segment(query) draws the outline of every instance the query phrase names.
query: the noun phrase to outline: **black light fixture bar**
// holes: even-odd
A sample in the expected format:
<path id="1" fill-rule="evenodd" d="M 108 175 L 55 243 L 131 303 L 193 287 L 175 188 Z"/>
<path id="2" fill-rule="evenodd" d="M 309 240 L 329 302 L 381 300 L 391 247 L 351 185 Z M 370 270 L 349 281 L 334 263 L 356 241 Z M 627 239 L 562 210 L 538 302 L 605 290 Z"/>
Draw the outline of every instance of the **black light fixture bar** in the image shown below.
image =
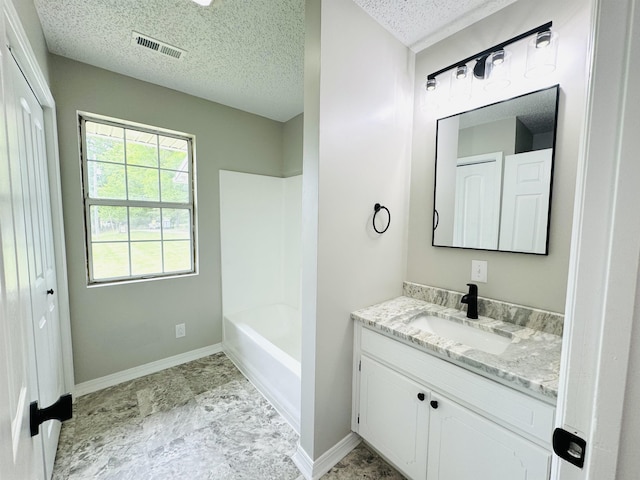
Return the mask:
<path id="1" fill-rule="evenodd" d="M 451 65 L 441 69 L 427 76 L 427 80 L 434 79 L 439 75 L 456 67 L 467 63 L 473 60 L 478 60 L 489 55 L 494 52 L 502 49 L 506 46 L 530 36 L 548 30 L 552 27 L 552 21 L 546 23 L 494 46 L 476 54 L 459 61 Z"/>

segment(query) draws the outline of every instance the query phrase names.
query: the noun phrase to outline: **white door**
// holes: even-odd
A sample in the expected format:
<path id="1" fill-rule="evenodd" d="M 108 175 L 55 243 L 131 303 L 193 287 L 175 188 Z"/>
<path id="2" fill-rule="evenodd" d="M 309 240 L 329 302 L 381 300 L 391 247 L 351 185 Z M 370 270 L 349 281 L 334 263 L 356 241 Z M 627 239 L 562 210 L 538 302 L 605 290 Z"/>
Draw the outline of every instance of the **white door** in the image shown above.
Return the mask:
<path id="1" fill-rule="evenodd" d="M 500 250 L 539 253 L 546 253 L 546 248 L 552 154 L 552 149 L 547 149 L 505 156 L 504 168 L 502 210 L 500 228 Z"/>
<path id="2" fill-rule="evenodd" d="M 40 479 L 44 477 L 41 438 L 30 436 L 29 415 L 29 403 L 37 398 L 37 389 L 33 351 L 33 333 L 31 319 L 31 290 L 29 280 L 28 246 L 26 226 L 27 213 L 25 209 L 21 175 L 21 162 L 13 147 L 10 155 L 4 111 L 11 118 L 15 117 L 14 103 L 10 99 L 11 73 L 7 71 L 14 59 L 8 57 L 8 51 L 3 47 L 0 51 L 2 89 L 0 93 L 3 107 L 0 116 L 0 322 L 0 469 L 3 479 Z M 0 30 L 5 26 L 0 21 Z"/>
<path id="3" fill-rule="evenodd" d="M 8 163 L 5 167 L 10 183 L 2 188 L 8 189 L 9 197 L 3 196 L 3 220 L 7 227 L 3 229 L 3 242 L 10 242 L 3 246 L 3 293 L 6 298 L 7 327 L 2 335 L 7 343 L 5 371 L 7 384 L 9 414 L 12 418 L 12 453 L 8 463 L 16 478 L 47 478 L 51 476 L 60 428 L 59 421 L 47 421 L 40 426 L 40 434 L 31 439 L 29 431 L 29 403 L 37 400 L 41 409 L 52 404 L 60 397 L 63 383 L 60 335 L 55 297 L 56 287 L 46 159 L 44 145 L 44 130 L 42 109 L 15 62 L 3 48 L 3 76 L 8 140 Z M 4 211 L 11 209 L 11 224 Z"/>
<path id="4" fill-rule="evenodd" d="M 544 449 L 445 398 L 438 397 L 430 414 L 428 467 L 427 480 L 548 480 L 551 462 L 551 452 Z"/>
<path id="5" fill-rule="evenodd" d="M 360 387 L 360 395 L 358 433 L 375 448 L 412 479 L 424 479 L 426 472 L 429 414 L 428 410 L 430 395 L 423 387 L 400 374 L 382 365 L 363 354 L 361 358 Z"/>
<path id="6" fill-rule="evenodd" d="M 455 204 L 454 237 L 453 246 L 459 247 L 485 249 L 496 249 L 498 244 L 498 238 L 500 211 L 502 164 L 502 152 L 460 158 L 457 163 L 456 170 Z"/>
<path id="7" fill-rule="evenodd" d="M 53 244 L 50 201 L 48 183 L 48 173 L 45 146 L 43 111 L 27 82 L 15 62 L 8 62 L 12 64 L 13 88 L 13 98 L 16 103 L 18 143 L 21 158 L 23 162 L 23 192 L 28 192 L 28 199 L 30 210 L 28 215 L 31 225 L 31 238 L 29 252 L 29 263 L 33 322 L 39 404 L 40 408 L 44 408 L 56 402 L 62 394 L 63 378 L 60 331 L 55 293 L 57 289 Z M 52 471 L 60 428 L 60 421 L 47 421 L 39 428 L 43 443 L 45 466 L 48 478 Z"/>

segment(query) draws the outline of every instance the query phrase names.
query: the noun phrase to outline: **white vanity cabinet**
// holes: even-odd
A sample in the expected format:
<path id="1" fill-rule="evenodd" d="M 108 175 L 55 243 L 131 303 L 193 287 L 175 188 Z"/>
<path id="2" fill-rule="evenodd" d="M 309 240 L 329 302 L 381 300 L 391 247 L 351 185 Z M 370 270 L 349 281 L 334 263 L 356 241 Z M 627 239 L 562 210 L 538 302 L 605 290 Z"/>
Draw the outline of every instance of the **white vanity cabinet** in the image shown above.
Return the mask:
<path id="1" fill-rule="evenodd" d="M 518 480 L 549 479 L 550 452 L 450 400 L 444 398 L 435 400 L 437 408 L 432 410 L 429 425 L 429 438 L 427 480 L 505 479 Z"/>
<path id="2" fill-rule="evenodd" d="M 352 429 L 411 480 L 545 480 L 549 478 L 551 459 L 551 438 L 555 408 L 549 404 L 473 373 L 427 353 L 371 330 L 355 322 L 354 388 Z"/>
<path id="3" fill-rule="evenodd" d="M 429 409 L 430 393 L 422 386 L 396 371 L 385 366 L 363 354 L 360 359 L 360 393 L 358 426 L 360 435 L 373 445 L 390 461 L 412 478 L 425 478 L 427 463 L 427 430 L 429 426 Z"/>

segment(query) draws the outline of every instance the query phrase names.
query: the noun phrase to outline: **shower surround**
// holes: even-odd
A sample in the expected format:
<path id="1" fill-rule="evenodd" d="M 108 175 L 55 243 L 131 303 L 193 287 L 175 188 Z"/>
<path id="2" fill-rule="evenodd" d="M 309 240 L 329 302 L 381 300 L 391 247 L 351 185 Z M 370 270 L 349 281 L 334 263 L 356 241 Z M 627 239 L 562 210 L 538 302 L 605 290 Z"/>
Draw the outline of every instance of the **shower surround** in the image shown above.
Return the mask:
<path id="1" fill-rule="evenodd" d="M 220 171 L 222 293 L 223 299 L 223 345 L 226 353 L 240 369 L 287 420 L 295 430 L 299 431 L 300 405 L 300 356 L 301 334 L 300 297 L 302 176 L 282 178 L 226 171 Z"/>

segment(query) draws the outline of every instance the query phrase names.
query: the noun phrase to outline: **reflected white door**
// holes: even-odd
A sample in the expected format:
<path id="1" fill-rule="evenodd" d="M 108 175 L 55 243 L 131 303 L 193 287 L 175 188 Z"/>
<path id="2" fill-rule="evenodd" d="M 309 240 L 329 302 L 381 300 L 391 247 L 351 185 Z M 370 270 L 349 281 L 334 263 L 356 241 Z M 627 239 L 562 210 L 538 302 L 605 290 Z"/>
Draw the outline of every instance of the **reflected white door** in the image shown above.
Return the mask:
<path id="1" fill-rule="evenodd" d="M 546 253 L 547 225 L 549 207 L 550 179 L 551 171 L 552 149 L 546 149 L 505 156 L 504 170 L 502 210 L 500 233 L 500 250 L 540 253 Z"/>
<path id="2" fill-rule="evenodd" d="M 463 158 L 458 159 L 456 170 L 455 209 L 454 231 L 453 246 L 459 247 L 485 249 L 496 249 L 498 245 L 498 239 L 500 212 L 502 164 L 502 152 Z"/>
<path id="3" fill-rule="evenodd" d="M 3 219 L 9 228 L 2 230 L 13 237 L 2 254 L 3 266 L 4 294 L 8 296 L 6 306 L 11 310 L 6 312 L 8 327 L 2 335 L 8 343 L 5 370 L 12 421 L 12 458 L 7 460 L 18 478 L 47 478 L 51 476 L 60 428 L 59 421 L 47 421 L 40 426 L 40 435 L 31 438 L 29 432 L 29 402 L 37 400 L 41 409 L 48 406 L 59 399 L 63 383 L 60 333 L 55 297 L 56 288 L 47 168 L 43 116 L 42 109 L 14 60 L 3 49 L 3 79 L 7 87 L 5 101 L 9 156 L 8 173 L 10 180 L 9 186 L 10 200 L 6 206 L 3 198 L 3 210 L 8 206 L 11 210 L 11 225 L 7 217 Z M 44 465 L 44 473 L 35 474 Z M 13 256 L 14 265 L 7 266 Z"/>

